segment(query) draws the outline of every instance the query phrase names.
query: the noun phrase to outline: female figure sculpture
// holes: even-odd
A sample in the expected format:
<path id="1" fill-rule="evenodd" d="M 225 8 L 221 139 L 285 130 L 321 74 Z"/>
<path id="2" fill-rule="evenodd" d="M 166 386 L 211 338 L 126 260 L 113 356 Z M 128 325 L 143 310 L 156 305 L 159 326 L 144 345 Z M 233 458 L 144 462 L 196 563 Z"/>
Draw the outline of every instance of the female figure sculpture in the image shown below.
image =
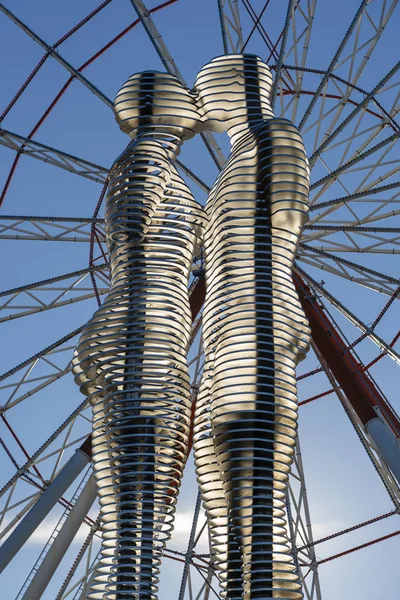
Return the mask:
<path id="1" fill-rule="evenodd" d="M 114 110 L 119 126 L 134 139 L 112 167 L 105 216 L 111 273 L 111 290 L 104 303 L 95 313 L 83 331 L 77 348 L 74 366 L 76 380 L 93 405 L 93 462 L 99 497 L 103 532 L 101 559 L 88 598 L 107 600 L 126 598 L 156 599 L 160 556 L 173 527 L 176 498 L 187 453 L 191 406 L 187 355 L 191 326 L 188 284 L 195 246 L 203 226 L 203 212 L 175 168 L 174 161 L 183 141 L 193 136 L 201 128 L 201 119 L 191 95 L 174 76 L 156 72 L 145 72 L 129 78 L 116 97 Z"/>
<path id="2" fill-rule="evenodd" d="M 302 598 L 301 586 L 290 551 L 285 514 L 287 482 L 296 442 L 297 412 L 295 365 L 305 356 L 309 341 L 309 329 L 292 280 L 293 262 L 302 228 L 307 220 L 309 181 L 308 163 L 301 136 L 294 125 L 285 119 L 274 117 L 269 101 L 272 79 L 269 69 L 258 57 L 251 55 L 229 55 L 214 59 L 199 71 L 195 86 L 207 126 L 217 131 L 227 130 L 231 140 L 231 153 L 212 189 L 206 205 L 208 224 L 205 234 L 206 296 L 203 317 L 203 337 L 206 362 L 196 410 L 194 445 L 197 473 L 209 522 L 215 563 L 219 570 L 223 595 L 231 600 L 242 598 L 249 600 L 276 598 L 294 600 Z"/>

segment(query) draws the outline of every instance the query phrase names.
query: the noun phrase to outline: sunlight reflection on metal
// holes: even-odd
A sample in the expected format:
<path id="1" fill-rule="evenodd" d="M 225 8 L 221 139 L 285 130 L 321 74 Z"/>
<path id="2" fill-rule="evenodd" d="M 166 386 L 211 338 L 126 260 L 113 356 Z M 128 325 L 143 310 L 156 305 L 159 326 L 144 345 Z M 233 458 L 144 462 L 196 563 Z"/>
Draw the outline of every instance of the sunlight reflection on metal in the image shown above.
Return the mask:
<path id="1" fill-rule="evenodd" d="M 214 59 L 200 71 L 195 86 L 208 126 L 217 131 L 227 130 L 231 140 L 231 154 L 211 191 L 206 208 L 208 227 L 205 234 L 205 249 L 207 289 L 203 318 L 203 333 L 206 362 L 197 405 L 194 445 L 197 473 L 209 522 L 213 555 L 224 596 L 229 599 L 269 597 L 291 599 L 302 598 L 300 580 L 291 555 L 287 529 L 285 493 L 296 442 L 297 406 L 295 366 L 308 350 L 309 328 L 292 281 L 292 266 L 302 228 L 307 220 L 309 173 L 303 142 L 295 126 L 287 120 L 274 117 L 269 100 L 273 81 L 269 69 L 259 58 L 252 55 L 231 55 Z"/>
<path id="2" fill-rule="evenodd" d="M 203 319 L 206 362 L 197 405 L 194 442 L 197 473 L 209 523 L 213 556 L 224 598 L 264 598 L 266 594 L 293 600 L 302 598 L 300 579 L 291 555 L 286 518 L 287 481 L 296 443 L 297 409 L 295 366 L 308 350 L 309 328 L 292 281 L 292 267 L 301 231 L 307 219 L 309 178 L 308 164 L 300 134 L 290 121 L 274 117 L 269 100 L 273 78 L 267 66 L 254 55 L 232 55 L 215 59 L 200 71 L 192 96 L 174 75 L 150 72 L 132 76 L 117 95 L 115 107 L 117 122 L 134 139 L 113 166 L 106 206 L 105 223 L 111 270 L 111 292 L 83 331 L 76 353 L 74 373 L 82 392 L 90 396 L 93 409 L 93 456 L 103 527 L 101 559 L 88 598 L 111 600 L 126 592 L 156 598 L 161 554 L 172 532 L 174 506 L 188 449 L 191 406 L 187 354 L 192 329 L 187 283 L 196 246 L 204 236 L 207 290 Z M 205 127 L 215 131 L 227 130 L 232 142 L 231 154 L 210 193 L 205 215 L 178 174 L 174 163 L 182 142 Z"/>
<path id="3" fill-rule="evenodd" d="M 150 598 L 156 598 L 161 554 L 172 532 L 176 497 L 187 453 L 191 410 L 190 385 L 187 357 L 191 326 L 188 284 L 194 253 L 203 223 L 203 212 L 177 171 L 174 162 L 182 142 L 200 129 L 202 123 L 193 99 L 174 75 L 152 72 L 131 76 L 115 100 L 115 114 L 120 127 L 135 139 L 117 160 L 112 170 L 106 205 L 106 231 L 111 267 L 111 292 L 82 333 L 75 361 L 75 376 L 83 392 L 90 395 L 93 408 L 93 457 L 103 525 L 103 542 L 100 564 L 88 597 L 114 599 L 125 592 Z"/>

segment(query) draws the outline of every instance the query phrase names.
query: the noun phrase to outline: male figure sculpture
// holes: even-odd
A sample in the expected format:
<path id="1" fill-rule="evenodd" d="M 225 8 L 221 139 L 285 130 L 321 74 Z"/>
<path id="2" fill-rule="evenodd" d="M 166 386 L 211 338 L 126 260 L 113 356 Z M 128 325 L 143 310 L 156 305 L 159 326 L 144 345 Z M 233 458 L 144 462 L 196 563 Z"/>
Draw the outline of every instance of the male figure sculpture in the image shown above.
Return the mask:
<path id="1" fill-rule="evenodd" d="M 287 482 L 296 442 L 297 410 L 295 366 L 308 350 L 309 329 L 292 280 L 293 262 L 302 228 L 307 219 L 309 182 L 308 162 L 300 134 L 291 122 L 274 116 L 269 102 L 272 80 L 269 69 L 258 57 L 251 55 L 229 55 L 214 59 L 200 70 L 195 86 L 207 126 L 217 131 L 227 130 L 231 140 L 231 153 L 209 196 L 206 208 L 208 227 L 205 234 L 206 296 L 203 317 L 203 337 L 206 362 L 197 404 L 194 441 L 196 468 L 211 531 L 214 560 L 219 572 L 223 595 L 231 600 L 276 598 L 294 600 L 302 598 L 301 586 L 290 551 L 285 513 Z"/>
<path id="2" fill-rule="evenodd" d="M 174 160 L 184 139 L 191 137 L 201 128 L 201 119 L 191 95 L 174 76 L 156 72 L 145 72 L 129 78 L 116 97 L 114 110 L 119 126 L 134 139 L 112 168 L 105 217 L 111 269 L 111 290 L 103 305 L 98 309 L 82 333 L 76 353 L 74 371 L 82 392 L 89 395 L 93 410 L 93 462 L 99 497 L 103 532 L 101 560 L 88 599 L 112 600 L 125 598 L 156 599 L 159 567 L 162 551 L 172 531 L 176 498 L 187 454 L 191 406 L 187 355 L 191 326 L 188 283 L 197 238 L 203 225 L 203 213 L 174 166 Z"/>

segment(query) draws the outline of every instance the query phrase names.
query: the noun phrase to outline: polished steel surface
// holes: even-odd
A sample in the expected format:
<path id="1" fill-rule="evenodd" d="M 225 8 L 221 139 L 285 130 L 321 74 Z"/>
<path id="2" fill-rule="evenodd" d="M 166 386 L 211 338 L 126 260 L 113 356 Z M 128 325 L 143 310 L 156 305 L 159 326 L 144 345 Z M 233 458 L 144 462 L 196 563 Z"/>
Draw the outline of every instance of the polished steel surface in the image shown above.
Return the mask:
<path id="1" fill-rule="evenodd" d="M 83 331 L 75 356 L 75 377 L 83 393 L 90 395 L 93 411 L 93 456 L 103 529 L 102 557 L 88 599 L 115 600 L 123 597 L 156 598 L 161 554 L 172 532 L 176 498 L 188 450 L 191 403 L 187 355 L 191 329 L 188 282 L 196 245 L 204 243 L 207 290 L 203 316 L 203 338 L 206 361 L 196 406 L 194 440 L 196 470 L 209 525 L 213 558 L 224 597 L 230 600 L 275 598 L 295 600 L 303 597 L 290 546 L 286 518 L 286 488 L 296 442 L 297 414 L 296 363 L 304 357 L 309 345 L 309 328 L 292 280 L 293 262 L 308 210 L 309 169 L 302 139 L 293 123 L 274 116 L 269 102 L 273 78 L 266 64 L 253 55 L 230 55 L 217 58 L 201 69 L 192 95 L 171 75 L 148 71 L 131 77 L 116 96 L 115 113 L 118 124 L 133 140 L 112 167 L 105 218 L 112 279 L 111 292 Z M 229 132 L 232 151 L 209 195 L 204 213 L 173 165 L 182 142 L 204 128 Z"/>
<path id="2" fill-rule="evenodd" d="M 285 507 L 287 483 L 296 443 L 297 409 L 295 366 L 305 356 L 309 342 L 309 328 L 292 280 L 292 266 L 302 228 L 307 220 L 309 179 L 308 163 L 301 137 L 295 126 L 287 120 L 274 117 L 269 102 L 272 80 L 268 67 L 257 57 L 250 55 L 229 55 L 214 59 L 200 71 L 195 84 L 200 107 L 209 126 L 216 131 L 227 130 L 231 140 L 231 153 L 208 198 L 206 209 L 208 225 L 205 235 L 206 280 L 207 288 L 203 317 L 203 336 L 206 361 L 197 407 L 194 441 L 197 474 L 210 527 L 213 552 L 224 596 L 230 599 L 302 598 L 301 583 L 290 552 Z"/>
<path id="3" fill-rule="evenodd" d="M 121 598 L 156 598 L 161 555 L 173 527 L 176 498 L 187 454 L 191 405 L 187 356 L 191 327 L 188 286 L 194 251 L 203 226 L 205 216 L 173 164 L 183 140 L 192 136 L 200 127 L 200 118 L 191 95 L 174 76 L 152 71 L 130 77 L 116 97 L 115 114 L 120 127 L 134 139 L 112 168 L 106 206 L 106 234 L 109 250 L 112 282 L 109 295 L 84 329 L 75 356 L 75 377 L 83 393 L 89 395 L 93 408 L 93 460 L 101 512 L 103 535 L 101 560 L 88 598 L 110 600 Z"/>

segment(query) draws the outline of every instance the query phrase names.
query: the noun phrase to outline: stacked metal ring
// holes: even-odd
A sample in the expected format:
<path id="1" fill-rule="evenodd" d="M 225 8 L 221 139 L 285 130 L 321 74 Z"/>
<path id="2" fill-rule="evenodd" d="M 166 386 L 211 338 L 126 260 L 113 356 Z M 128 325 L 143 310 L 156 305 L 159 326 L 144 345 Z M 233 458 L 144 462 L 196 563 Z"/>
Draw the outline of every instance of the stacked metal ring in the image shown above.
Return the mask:
<path id="1" fill-rule="evenodd" d="M 206 208 L 209 224 L 205 237 L 207 291 L 203 317 L 203 333 L 206 358 L 205 372 L 207 380 L 201 389 L 197 411 L 194 443 L 198 478 L 211 528 L 213 550 L 224 593 L 229 599 L 244 597 L 254 600 L 269 597 L 294 600 L 302 598 L 301 585 L 290 551 L 285 513 L 287 482 L 295 448 L 297 421 L 296 364 L 306 353 L 309 341 L 309 328 L 292 281 L 292 268 L 301 229 L 307 219 L 308 185 L 308 165 L 301 137 L 290 121 L 276 118 L 263 119 L 268 107 L 257 110 L 250 97 L 246 111 L 242 100 L 246 93 L 246 83 L 257 77 L 258 68 L 252 73 L 252 63 L 234 55 L 211 61 L 227 65 L 222 84 L 231 85 L 230 77 L 234 76 L 238 104 L 242 109 L 242 121 L 235 110 L 233 93 L 225 106 L 216 78 L 209 77 L 209 65 L 200 72 L 197 86 L 202 106 L 208 116 L 218 118 L 218 110 L 225 109 L 233 142 L 231 154 L 212 190 Z M 247 62 L 246 71 L 239 85 L 236 74 Z M 208 393 L 212 400 L 208 409 L 206 398 Z"/>
<path id="2" fill-rule="evenodd" d="M 85 328 L 78 345 L 75 363 L 76 379 L 84 393 L 89 394 L 93 409 L 93 461 L 100 502 L 103 531 L 101 558 L 88 598 L 110 600 L 125 597 L 156 598 L 162 552 L 173 528 L 176 498 L 187 454 L 191 409 L 190 386 L 187 357 L 191 328 L 191 316 L 188 294 L 188 283 L 198 234 L 203 225 L 202 211 L 174 166 L 173 160 L 182 141 L 182 118 L 177 118 L 178 126 L 174 127 L 173 115 L 167 114 L 172 127 L 162 127 L 163 116 L 136 111 L 135 103 L 143 97 L 125 94 L 123 105 L 116 103 L 117 119 L 124 121 L 131 101 L 130 123 L 140 127 L 133 135 L 134 140 L 112 169 L 105 214 L 111 273 L 111 292 Z M 151 79 L 154 94 L 166 78 L 189 105 L 190 96 L 176 79 L 164 74 L 144 75 L 144 88 Z M 172 110 L 171 103 L 160 111 Z"/>

